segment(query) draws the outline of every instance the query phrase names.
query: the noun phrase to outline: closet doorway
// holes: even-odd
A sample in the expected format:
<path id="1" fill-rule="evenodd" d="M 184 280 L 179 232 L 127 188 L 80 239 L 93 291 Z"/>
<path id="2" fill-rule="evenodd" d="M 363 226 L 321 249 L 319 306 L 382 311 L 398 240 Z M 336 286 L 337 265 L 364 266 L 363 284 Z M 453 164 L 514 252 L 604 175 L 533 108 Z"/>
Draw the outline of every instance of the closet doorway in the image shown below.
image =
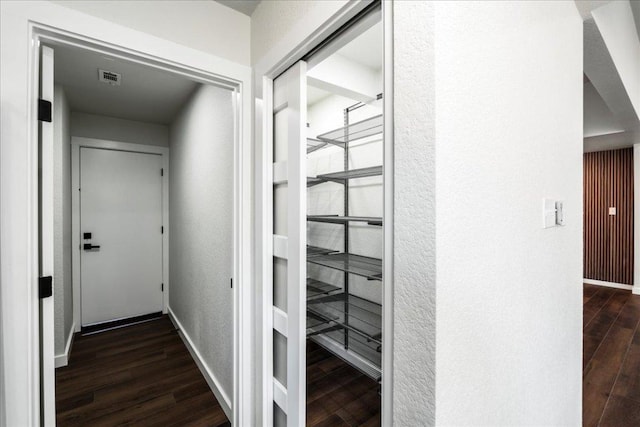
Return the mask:
<path id="1" fill-rule="evenodd" d="M 272 244 L 267 245 L 264 300 L 265 320 L 265 418 L 275 426 L 324 425 L 382 425 L 384 330 L 383 317 L 387 292 L 384 271 L 387 200 L 390 189 L 386 181 L 385 111 L 382 7 L 375 3 L 272 81 L 267 79 L 264 85 L 266 150 L 265 154 L 267 210 L 272 216 L 266 218 L 265 231 Z"/>

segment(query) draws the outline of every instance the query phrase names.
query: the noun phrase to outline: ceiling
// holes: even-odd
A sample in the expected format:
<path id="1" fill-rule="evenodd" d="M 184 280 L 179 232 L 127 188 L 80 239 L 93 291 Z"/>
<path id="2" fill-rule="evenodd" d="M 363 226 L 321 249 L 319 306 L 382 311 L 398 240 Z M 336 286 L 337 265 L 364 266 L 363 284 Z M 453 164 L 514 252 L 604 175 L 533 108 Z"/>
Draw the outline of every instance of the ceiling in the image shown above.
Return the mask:
<path id="1" fill-rule="evenodd" d="M 631 146 L 640 136 L 640 123 L 631 99 L 619 72 L 618 65 L 613 59 L 599 27 L 599 23 L 595 22 L 592 12 L 601 7 L 607 6 L 611 1 L 598 1 L 584 0 L 575 2 L 584 22 L 583 32 L 584 58 L 584 119 L 583 123 L 585 151 L 596 151 Z M 635 38 L 635 34 L 640 35 L 640 8 L 637 2 L 632 1 L 630 11 L 623 17 L 635 21 L 630 25 L 631 30 L 625 33 L 627 37 Z M 629 52 L 627 57 L 632 58 L 634 52 Z"/>
<path id="2" fill-rule="evenodd" d="M 250 17 L 255 10 L 261 0 L 215 0 L 215 1 L 233 9 Z"/>
<path id="3" fill-rule="evenodd" d="M 611 0 L 575 0 L 574 2 L 583 20 L 591 18 L 591 11 L 610 2 Z"/>
<path id="4" fill-rule="evenodd" d="M 55 59 L 54 77 L 55 83 L 63 86 L 68 99 L 71 111 L 82 112 L 144 122 L 163 124 L 170 124 L 177 113 L 197 87 L 198 83 L 172 73 L 94 52 L 65 45 L 54 45 Z M 98 81 L 98 68 L 122 74 L 121 86 L 115 86 Z"/>

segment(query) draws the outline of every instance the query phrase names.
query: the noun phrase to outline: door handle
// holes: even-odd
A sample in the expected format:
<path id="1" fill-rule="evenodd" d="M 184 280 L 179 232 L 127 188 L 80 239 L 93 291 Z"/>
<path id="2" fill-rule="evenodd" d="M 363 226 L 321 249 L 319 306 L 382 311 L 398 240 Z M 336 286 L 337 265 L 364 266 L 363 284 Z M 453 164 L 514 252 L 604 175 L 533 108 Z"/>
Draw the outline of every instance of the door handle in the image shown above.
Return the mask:
<path id="1" fill-rule="evenodd" d="M 83 246 L 83 248 L 85 251 L 89 251 L 94 249 L 98 249 L 101 247 L 98 245 L 93 245 L 89 243 L 85 243 Z"/>

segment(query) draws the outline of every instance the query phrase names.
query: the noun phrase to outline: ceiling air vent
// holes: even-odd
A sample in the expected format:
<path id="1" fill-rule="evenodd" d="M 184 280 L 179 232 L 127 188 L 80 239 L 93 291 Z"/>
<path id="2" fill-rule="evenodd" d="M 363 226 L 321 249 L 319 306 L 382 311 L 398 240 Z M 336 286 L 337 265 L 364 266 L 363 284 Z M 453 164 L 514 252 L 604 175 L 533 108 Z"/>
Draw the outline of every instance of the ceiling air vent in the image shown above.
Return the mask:
<path id="1" fill-rule="evenodd" d="M 100 69 L 98 69 L 99 75 L 99 81 L 113 85 L 115 85 L 119 86 L 121 83 L 121 74 L 113 72 Z"/>

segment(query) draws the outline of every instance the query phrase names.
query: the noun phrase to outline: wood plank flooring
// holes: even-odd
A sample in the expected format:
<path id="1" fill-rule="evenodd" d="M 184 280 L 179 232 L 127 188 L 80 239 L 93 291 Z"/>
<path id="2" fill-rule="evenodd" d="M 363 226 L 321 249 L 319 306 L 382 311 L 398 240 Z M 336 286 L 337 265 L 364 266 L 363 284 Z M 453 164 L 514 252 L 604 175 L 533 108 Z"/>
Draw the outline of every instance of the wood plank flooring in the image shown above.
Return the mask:
<path id="1" fill-rule="evenodd" d="M 89 336 L 76 336 L 68 366 L 56 370 L 57 422 L 59 426 L 111 426 L 115 425 L 212 426 L 230 425 L 228 420 L 167 316 L 158 320 Z M 640 426 L 640 298 L 627 291 L 584 284 L 583 305 L 584 346 L 583 367 L 583 426 Z M 380 400 L 377 383 L 309 340 L 307 352 L 307 425 L 316 427 L 327 426 L 380 426 Z"/>
<path id="2" fill-rule="evenodd" d="M 629 291 L 584 284 L 583 305 L 583 425 L 609 427 L 640 426 L 640 296 L 633 295 Z"/>
<path id="3" fill-rule="evenodd" d="M 318 427 L 363 426 L 370 427 L 381 425 L 381 405 L 377 382 L 346 363 L 312 341 L 307 340 L 307 426 Z"/>
<path id="4" fill-rule="evenodd" d="M 148 426 L 230 426 L 229 422 L 167 315 L 157 320 L 87 336 L 76 335 L 68 367 L 56 369 L 56 405 L 58 426 L 108 426 L 125 425 Z"/>
<path id="5" fill-rule="evenodd" d="M 164 316 L 157 320 L 87 336 L 76 335 L 68 367 L 56 369 L 56 405 L 58 426 L 114 426 L 119 425 L 144 426 L 230 426 L 229 422 L 169 319 Z M 331 426 L 379 426 L 381 409 L 378 383 L 311 341 L 307 342 L 307 425 L 316 427 Z"/>

